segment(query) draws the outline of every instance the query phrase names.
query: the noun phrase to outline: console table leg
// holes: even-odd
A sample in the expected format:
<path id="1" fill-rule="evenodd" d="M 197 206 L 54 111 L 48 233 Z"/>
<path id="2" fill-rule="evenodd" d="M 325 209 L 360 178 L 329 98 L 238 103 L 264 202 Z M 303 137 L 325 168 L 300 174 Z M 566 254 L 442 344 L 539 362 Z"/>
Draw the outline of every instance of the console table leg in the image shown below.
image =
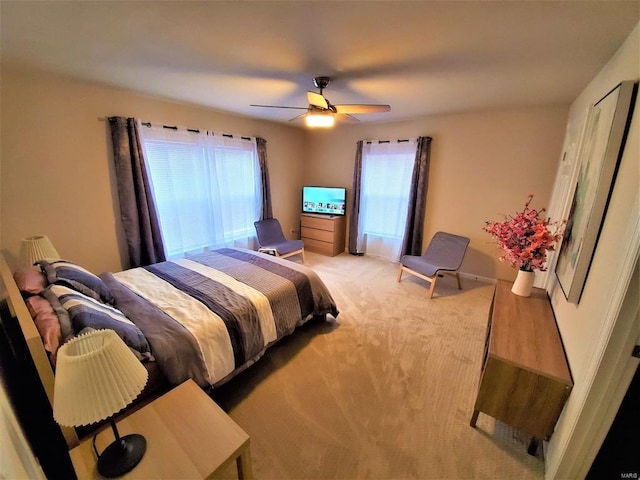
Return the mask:
<path id="1" fill-rule="evenodd" d="M 480 413 L 479 410 L 474 410 L 473 414 L 471 418 L 470 425 L 471 427 L 475 428 L 479 413 Z"/>
<path id="2" fill-rule="evenodd" d="M 539 443 L 538 439 L 535 438 L 537 437 L 532 437 L 527 450 L 527 453 L 532 456 L 535 456 L 536 453 L 538 448 Z"/>

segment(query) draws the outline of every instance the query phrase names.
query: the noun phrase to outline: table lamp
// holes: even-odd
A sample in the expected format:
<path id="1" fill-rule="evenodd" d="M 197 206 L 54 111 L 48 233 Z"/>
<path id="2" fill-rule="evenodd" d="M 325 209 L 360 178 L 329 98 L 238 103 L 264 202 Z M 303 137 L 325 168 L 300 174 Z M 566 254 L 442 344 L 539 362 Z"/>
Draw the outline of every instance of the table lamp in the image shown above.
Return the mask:
<path id="1" fill-rule="evenodd" d="M 134 468 L 142 458 L 146 450 L 146 439 L 140 434 L 131 434 L 120 438 L 113 416 L 133 401 L 143 389 L 148 379 L 148 371 L 113 330 L 96 330 L 89 333 L 79 335 L 61 346 L 58 352 L 55 379 L 53 415 L 56 422 L 62 425 L 74 427 L 91 424 L 108 418 L 116 440 L 98 455 L 97 469 L 100 474 L 106 477 L 120 476 Z"/>
<path id="2" fill-rule="evenodd" d="M 22 239 L 21 244 L 20 260 L 22 265 L 27 266 L 33 265 L 36 261 L 46 259 L 59 259 L 60 257 L 58 253 L 47 236 L 45 235 L 34 235 Z"/>

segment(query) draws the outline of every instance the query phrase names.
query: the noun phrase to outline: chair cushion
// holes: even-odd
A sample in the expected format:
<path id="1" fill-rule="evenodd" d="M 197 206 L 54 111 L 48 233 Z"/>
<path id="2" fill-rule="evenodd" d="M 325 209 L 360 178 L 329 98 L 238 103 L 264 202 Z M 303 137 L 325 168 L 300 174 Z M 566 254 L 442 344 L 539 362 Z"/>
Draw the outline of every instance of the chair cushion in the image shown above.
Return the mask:
<path id="1" fill-rule="evenodd" d="M 289 240 L 291 241 L 286 241 L 274 244 L 268 246 L 274 248 L 278 251 L 279 255 L 285 255 L 292 252 L 303 249 L 304 248 L 304 244 L 302 240 Z"/>
<path id="2" fill-rule="evenodd" d="M 422 256 L 404 255 L 401 259 L 401 264 L 406 267 L 428 277 L 433 277 L 440 268 L 436 265 L 429 262 Z"/>
<path id="3" fill-rule="evenodd" d="M 265 247 L 273 245 L 277 243 L 284 242 L 286 241 L 280 224 L 277 219 L 272 218 L 253 222 L 256 230 L 258 241 L 261 247 Z"/>
<path id="4" fill-rule="evenodd" d="M 261 248 L 271 248 L 276 249 L 279 255 L 283 255 L 300 250 L 304 248 L 304 243 L 300 240 L 286 240 L 282 231 L 281 225 L 277 219 L 272 218 L 255 222 L 254 224 L 256 231 L 259 244 Z"/>

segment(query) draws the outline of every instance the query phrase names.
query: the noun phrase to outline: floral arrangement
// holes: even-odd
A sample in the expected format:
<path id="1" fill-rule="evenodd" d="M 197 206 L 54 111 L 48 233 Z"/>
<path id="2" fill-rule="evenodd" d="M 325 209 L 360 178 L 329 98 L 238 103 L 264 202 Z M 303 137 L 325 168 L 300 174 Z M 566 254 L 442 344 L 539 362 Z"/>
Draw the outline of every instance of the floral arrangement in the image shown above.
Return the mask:
<path id="1" fill-rule="evenodd" d="M 562 238 L 562 230 L 567 221 L 551 222 L 549 218 L 540 218 L 546 209 L 536 210 L 530 207 L 534 195 L 529 195 L 523 211 L 518 213 L 514 216 L 505 216 L 505 222 L 487 222 L 483 229 L 492 236 L 503 250 L 500 260 L 509 262 L 511 266 L 527 271 L 539 270 L 544 271 L 544 267 L 547 257 L 547 251 L 554 251 L 554 244 Z"/>

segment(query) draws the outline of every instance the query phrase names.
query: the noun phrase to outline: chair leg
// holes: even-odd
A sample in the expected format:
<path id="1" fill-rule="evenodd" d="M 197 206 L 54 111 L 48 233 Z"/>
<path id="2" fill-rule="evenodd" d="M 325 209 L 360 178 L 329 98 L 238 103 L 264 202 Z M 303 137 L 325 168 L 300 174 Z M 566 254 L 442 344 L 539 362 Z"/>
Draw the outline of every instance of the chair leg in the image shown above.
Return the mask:
<path id="1" fill-rule="evenodd" d="M 431 280 L 431 284 L 429 290 L 429 294 L 428 298 L 431 299 L 433 295 L 438 277 L 437 272 Z"/>
<path id="2" fill-rule="evenodd" d="M 455 275 L 457 280 L 458 288 L 458 289 L 462 290 L 461 281 L 460 276 L 458 272 L 456 272 Z"/>
<path id="3" fill-rule="evenodd" d="M 285 259 L 295 255 L 299 255 L 300 254 L 302 258 L 302 263 L 306 263 L 305 262 L 304 248 L 300 250 L 294 251 L 283 255 L 279 254 L 276 250 L 276 256 L 280 258 Z"/>
<path id="4" fill-rule="evenodd" d="M 403 267 L 401 264 L 400 266 L 397 277 L 397 282 L 400 282 L 403 272 Z"/>

